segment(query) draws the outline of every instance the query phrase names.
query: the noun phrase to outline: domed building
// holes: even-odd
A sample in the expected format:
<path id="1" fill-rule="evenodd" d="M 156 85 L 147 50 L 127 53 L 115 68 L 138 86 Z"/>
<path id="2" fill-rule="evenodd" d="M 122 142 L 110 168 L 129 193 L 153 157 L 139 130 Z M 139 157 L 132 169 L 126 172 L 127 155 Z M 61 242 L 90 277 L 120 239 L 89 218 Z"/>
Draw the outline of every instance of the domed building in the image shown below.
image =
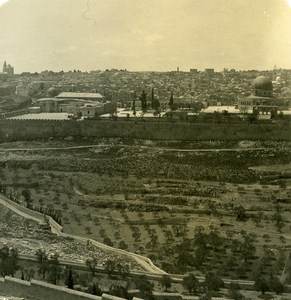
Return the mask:
<path id="1" fill-rule="evenodd" d="M 263 76 L 259 76 L 253 80 L 251 87 L 253 95 L 259 97 L 273 97 L 273 85 L 271 81 L 267 77 Z"/>
<path id="2" fill-rule="evenodd" d="M 47 95 L 50 97 L 54 97 L 58 95 L 59 94 L 56 88 L 54 87 L 50 87 L 47 91 Z"/>
<path id="3" fill-rule="evenodd" d="M 251 85 L 251 90 L 252 94 L 248 97 L 239 99 L 239 104 L 238 102 L 239 110 L 243 113 L 254 113 L 264 117 L 261 118 L 269 118 L 277 114 L 277 104 L 278 106 L 277 100 L 273 95 L 273 85 L 271 80 L 264 76 L 259 76 L 254 79 Z"/>

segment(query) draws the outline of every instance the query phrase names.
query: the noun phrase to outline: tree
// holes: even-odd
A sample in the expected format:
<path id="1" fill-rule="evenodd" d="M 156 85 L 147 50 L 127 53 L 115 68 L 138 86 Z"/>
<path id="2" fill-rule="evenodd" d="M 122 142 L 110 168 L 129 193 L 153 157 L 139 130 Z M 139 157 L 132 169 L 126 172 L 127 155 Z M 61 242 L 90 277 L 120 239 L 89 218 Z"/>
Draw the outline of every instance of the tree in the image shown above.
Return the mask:
<path id="1" fill-rule="evenodd" d="M 208 242 L 215 251 L 216 252 L 218 252 L 220 247 L 223 246 L 223 238 L 221 237 L 217 228 L 211 228 L 211 231 L 208 236 Z"/>
<path id="2" fill-rule="evenodd" d="M 142 297 L 145 299 L 147 299 L 151 298 L 154 286 L 154 284 L 148 280 L 146 275 L 142 275 L 135 279 L 135 285 L 137 289 L 139 289 L 140 292 Z"/>
<path id="3" fill-rule="evenodd" d="M 164 232 L 167 243 L 169 243 L 173 241 L 174 239 L 172 231 L 168 230 L 167 230 Z"/>
<path id="4" fill-rule="evenodd" d="M 124 279 L 129 275 L 130 269 L 128 265 L 129 264 L 120 263 L 120 262 L 116 264 L 116 270 L 119 274 L 120 272 L 121 277 Z"/>
<path id="5" fill-rule="evenodd" d="M 114 245 L 113 241 L 109 238 L 107 237 L 105 237 L 103 241 L 104 244 L 109 246 L 113 247 Z"/>
<path id="6" fill-rule="evenodd" d="M 284 223 L 282 215 L 280 211 L 281 209 L 281 207 L 277 204 L 275 207 L 275 212 L 273 216 L 273 219 L 275 223 L 276 229 L 277 227 L 278 232 L 282 232 L 282 229 L 284 225 Z"/>
<path id="7" fill-rule="evenodd" d="M 239 243 L 240 247 L 241 256 L 244 260 L 246 262 L 254 256 L 256 252 L 255 242 L 256 240 L 256 234 L 254 233 L 247 233 L 244 231 L 241 232 L 241 233 L 243 237 L 243 242 Z"/>
<path id="8" fill-rule="evenodd" d="M 34 278 L 35 274 L 35 271 L 32 269 L 24 269 L 23 273 L 22 271 L 22 275 L 21 279 L 28 281 L 29 281 Z"/>
<path id="9" fill-rule="evenodd" d="M 199 300 L 211 300 L 212 298 L 210 297 L 212 296 L 206 293 L 204 293 L 200 298 L 199 296 Z"/>
<path id="10" fill-rule="evenodd" d="M 174 233 L 176 237 L 185 236 L 187 232 L 187 225 L 183 224 L 179 225 L 174 225 L 172 226 L 173 230 Z"/>
<path id="11" fill-rule="evenodd" d="M 38 274 L 41 275 L 42 275 L 42 279 L 45 279 L 46 273 L 48 270 L 48 255 L 47 255 L 45 250 L 39 249 L 38 249 L 36 253 L 37 259 L 38 262 L 40 266 L 39 265 Z"/>
<path id="12" fill-rule="evenodd" d="M 136 101 L 134 98 L 132 105 L 133 114 L 135 115 L 136 113 L 136 105 L 135 101 Z"/>
<path id="13" fill-rule="evenodd" d="M 70 269 L 68 273 L 67 283 L 67 287 L 70 289 L 74 289 L 74 281 L 72 273 L 72 269 Z"/>
<path id="14" fill-rule="evenodd" d="M 129 299 L 129 296 L 127 288 L 121 285 L 116 284 L 112 284 L 109 289 L 109 293 L 114 296 L 119 297 L 125 299 Z"/>
<path id="15" fill-rule="evenodd" d="M 154 94 L 154 90 L 152 87 L 151 94 L 151 108 L 154 109 L 155 109 L 155 99 Z"/>
<path id="16" fill-rule="evenodd" d="M 96 257 L 91 258 L 93 259 L 87 259 L 85 263 L 92 275 L 92 277 L 95 277 L 96 269 L 98 262 Z"/>
<path id="17" fill-rule="evenodd" d="M 255 277 L 254 284 L 254 289 L 261 292 L 264 295 L 266 291 L 269 291 L 270 289 L 269 283 L 267 281 L 264 277 L 261 277 L 263 276 L 259 274 Z"/>
<path id="18" fill-rule="evenodd" d="M 237 283 L 230 283 L 228 291 L 228 295 L 231 299 L 238 300 L 244 299 L 243 295 L 239 292 L 240 288 L 239 284 Z"/>
<path id="19" fill-rule="evenodd" d="M 182 248 L 179 248 L 178 251 L 178 255 L 176 263 L 177 268 L 178 268 L 181 273 L 185 273 L 187 269 L 187 266 L 193 265 L 193 262 L 196 263 L 195 258 L 192 254 L 192 253 L 186 251 Z"/>
<path id="20" fill-rule="evenodd" d="M 172 280 L 170 276 L 168 275 L 163 275 L 160 280 L 160 284 L 164 287 L 166 292 L 167 292 L 168 288 L 171 288 L 172 282 Z"/>
<path id="21" fill-rule="evenodd" d="M 82 113 L 83 112 L 79 111 L 77 113 L 77 119 L 81 119 L 82 117 Z"/>
<path id="22" fill-rule="evenodd" d="M 160 105 L 160 103 L 157 97 L 156 99 L 154 95 L 154 90 L 152 87 L 151 102 L 151 107 L 154 111 L 155 109 L 155 115 L 157 115 L 159 111 Z"/>
<path id="23" fill-rule="evenodd" d="M 171 91 L 171 94 L 169 102 L 169 106 L 172 111 L 174 108 L 174 103 L 173 94 Z"/>
<path id="24" fill-rule="evenodd" d="M 198 267 L 199 267 L 203 264 L 207 257 L 209 250 L 207 246 L 208 240 L 208 236 L 205 230 L 202 226 L 196 226 L 194 232 L 195 236 L 194 237 L 194 249 L 195 255 L 194 262 L 197 268 Z"/>
<path id="25" fill-rule="evenodd" d="M 27 208 L 31 208 L 32 206 L 32 202 L 30 190 L 26 189 L 22 191 L 22 195 L 24 198 L 25 203 L 26 201 L 27 207 Z"/>
<path id="26" fill-rule="evenodd" d="M 119 249 L 123 249 L 124 250 L 128 249 L 128 246 L 125 241 L 121 240 L 119 243 Z"/>
<path id="27" fill-rule="evenodd" d="M 19 262 L 18 251 L 18 250 L 13 248 L 11 249 L 10 250 L 10 254 L 8 262 L 9 262 L 9 271 L 11 276 L 14 277 L 14 273 L 19 269 L 18 260 Z"/>
<path id="28" fill-rule="evenodd" d="M 253 220 L 253 221 L 258 228 L 260 224 L 263 219 L 264 215 L 264 213 L 260 210 L 255 214 L 254 214 L 252 218 Z"/>
<path id="29" fill-rule="evenodd" d="M 207 272 L 205 276 L 205 286 L 209 289 L 207 290 L 214 291 L 219 291 L 219 289 L 224 287 L 224 283 L 222 279 L 216 274 L 211 272 Z"/>
<path id="30" fill-rule="evenodd" d="M 54 254 L 49 258 L 48 265 L 49 266 L 48 271 L 48 278 L 49 282 L 54 283 L 52 284 L 56 284 L 59 282 L 61 275 L 61 269 L 58 257 L 58 254 Z"/>
<path id="31" fill-rule="evenodd" d="M 19 261 L 18 252 L 15 248 L 9 249 L 8 246 L 5 246 L 0 249 L 0 272 L 2 276 L 11 275 L 13 278 L 15 273 L 19 268 L 18 261 Z"/>
<path id="32" fill-rule="evenodd" d="M 247 218 L 246 212 L 244 207 L 241 205 L 237 205 L 239 206 L 235 206 L 234 209 L 234 213 L 236 217 L 237 220 L 240 221 L 245 221 Z"/>
<path id="33" fill-rule="evenodd" d="M 93 283 L 93 284 L 89 286 L 88 292 L 92 294 L 93 295 L 101 296 L 102 295 L 102 291 L 99 286 L 99 285 L 94 282 Z"/>
<path id="34" fill-rule="evenodd" d="M 110 259 L 108 259 L 105 264 L 105 269 L 109 277 L 112 277 L 113 274 L 116 269 L 116 264 L 114 260 Z"/>
<path id="35" fill-rule="evenodd" d="M 189 294 L 191 294 L 197 291 L 198 285 L 199 285 L 199 281 L 197 279 L 194 274 L 190 273 L 189 275 L 183 278 L 182 284 L 185 289 L 189 291 Z"/>
<path id="36" fill-rule="evenodd" d="M 78 280 L 78 284 L 79 284 L 85 287 L 88 287 L 88 284 L 92 281 L 92 277 L 91 274 L 86 273 L 83 273 L 79 274 Z"/>
<path id="37" fill-rule="evenodd" d="M 276 276 L 272 278 L 271 277 L 270 282 L 271 290 L 277 294 L 280 294 L 284 292 L 285 288 L 284 284 L 281 282 L 277 276 Z"/>
<path id="38" fill-rule="evenodd" d="M 147 96 L 144 90 L 143 90 L 141 95 L 140 97 L 142 109 L 143 112 L 146 112 L 147 110 Z"/>
<path id="39" fill-rule="evenodd" d="M 155 101 L 155 109 L 157 113 L 160 113 L 160 106 L 161 106 L 158 98 L 156 98 Z"/>

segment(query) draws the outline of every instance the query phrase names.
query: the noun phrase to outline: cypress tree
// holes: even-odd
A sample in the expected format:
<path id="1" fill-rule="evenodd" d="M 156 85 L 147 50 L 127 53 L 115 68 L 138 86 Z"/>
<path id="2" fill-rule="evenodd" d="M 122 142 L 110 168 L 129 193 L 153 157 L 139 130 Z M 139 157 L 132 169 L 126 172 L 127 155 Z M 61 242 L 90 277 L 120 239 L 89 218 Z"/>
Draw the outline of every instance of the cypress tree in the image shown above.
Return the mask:
<path id="1" fill-rule="evenodd" d="M 70 268 L 68 275 L 68 279 L 67 284 L 69 289 L 74 289 L 74 282 L 72 272 L 72 271 Z"/>
<path id="2" fill-rule="evenodd" d="M 145 112 L 146 112 L 147 108 L 147 99 L 146 101 L 147 96 L 144 90 L 142 92 L 141 99 L 140 97 L 141 101 L 142 111 Z"/>
<path id="3" fill-rule="evenodd" d="M 154 94 L 154 90 L 152 87 L 151 96 L 151 107 L 152 109 L 156 109 L 155 101 Z"/>
<path id="4" fill-rule="evenodd" d="M 174 105 L 173 92 L 171 92 L 171 98 L 170 96 L 169 106 L 172 111 L 174 107 Z"/>

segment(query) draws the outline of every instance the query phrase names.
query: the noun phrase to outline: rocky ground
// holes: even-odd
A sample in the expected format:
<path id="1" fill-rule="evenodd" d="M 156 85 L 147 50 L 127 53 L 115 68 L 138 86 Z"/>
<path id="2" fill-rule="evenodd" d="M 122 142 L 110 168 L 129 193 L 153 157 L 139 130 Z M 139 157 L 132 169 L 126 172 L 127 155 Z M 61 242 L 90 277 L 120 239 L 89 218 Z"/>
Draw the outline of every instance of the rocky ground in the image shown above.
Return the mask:
<path id="1" fill-rule="evenodd" d="M 128 264 L 131 270 L 141 270 L 141 268 L 135 261 L 120 255 L 103 250 L 92 245 L 88 245 L 84 242 L 78 241 L 68 238 L 59 237 L 46 230 L 41 230 L 36 222 L 30 221 L 21 217 L 2 206 L 0 206 L 0 247 L 6 245 L 17 249 L 21 255 L 34 255 L 37 249 L 45 249 L 48 254 L 58 254 L 60 259 L 75 262 L 84 263 L 88 258 L 97 257 L 100 267 L 108 260 L 119 261 Z"/>

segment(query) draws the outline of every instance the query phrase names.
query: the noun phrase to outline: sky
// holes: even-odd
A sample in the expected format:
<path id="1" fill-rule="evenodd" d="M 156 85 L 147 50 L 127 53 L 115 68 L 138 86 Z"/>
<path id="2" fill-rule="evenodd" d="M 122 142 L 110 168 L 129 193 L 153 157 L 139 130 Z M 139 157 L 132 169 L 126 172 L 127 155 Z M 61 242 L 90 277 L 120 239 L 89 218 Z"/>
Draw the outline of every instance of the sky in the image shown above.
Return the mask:
<path id="1" fill-rule="evenodd" d="M 262 70 L 273 69 L 274 65 L 280 68 L 291 68 L 291 0 L 0 0 L 0 66 L 5 60 L 15 67 L 15 72 L 20 73 L 25 71 L 36 72 L 45 70 L 66 71 L 77 69 L 84 71 L 109 69 L 114 68 L 132 71 L 165 71 L 176 70 L 179 65 L 180 70 L 187 71 L 191 68 L 202 70 L 206 68 L 215 68 L 218 72 L 224 68 L 243 70 L 257 69 Z"/>

